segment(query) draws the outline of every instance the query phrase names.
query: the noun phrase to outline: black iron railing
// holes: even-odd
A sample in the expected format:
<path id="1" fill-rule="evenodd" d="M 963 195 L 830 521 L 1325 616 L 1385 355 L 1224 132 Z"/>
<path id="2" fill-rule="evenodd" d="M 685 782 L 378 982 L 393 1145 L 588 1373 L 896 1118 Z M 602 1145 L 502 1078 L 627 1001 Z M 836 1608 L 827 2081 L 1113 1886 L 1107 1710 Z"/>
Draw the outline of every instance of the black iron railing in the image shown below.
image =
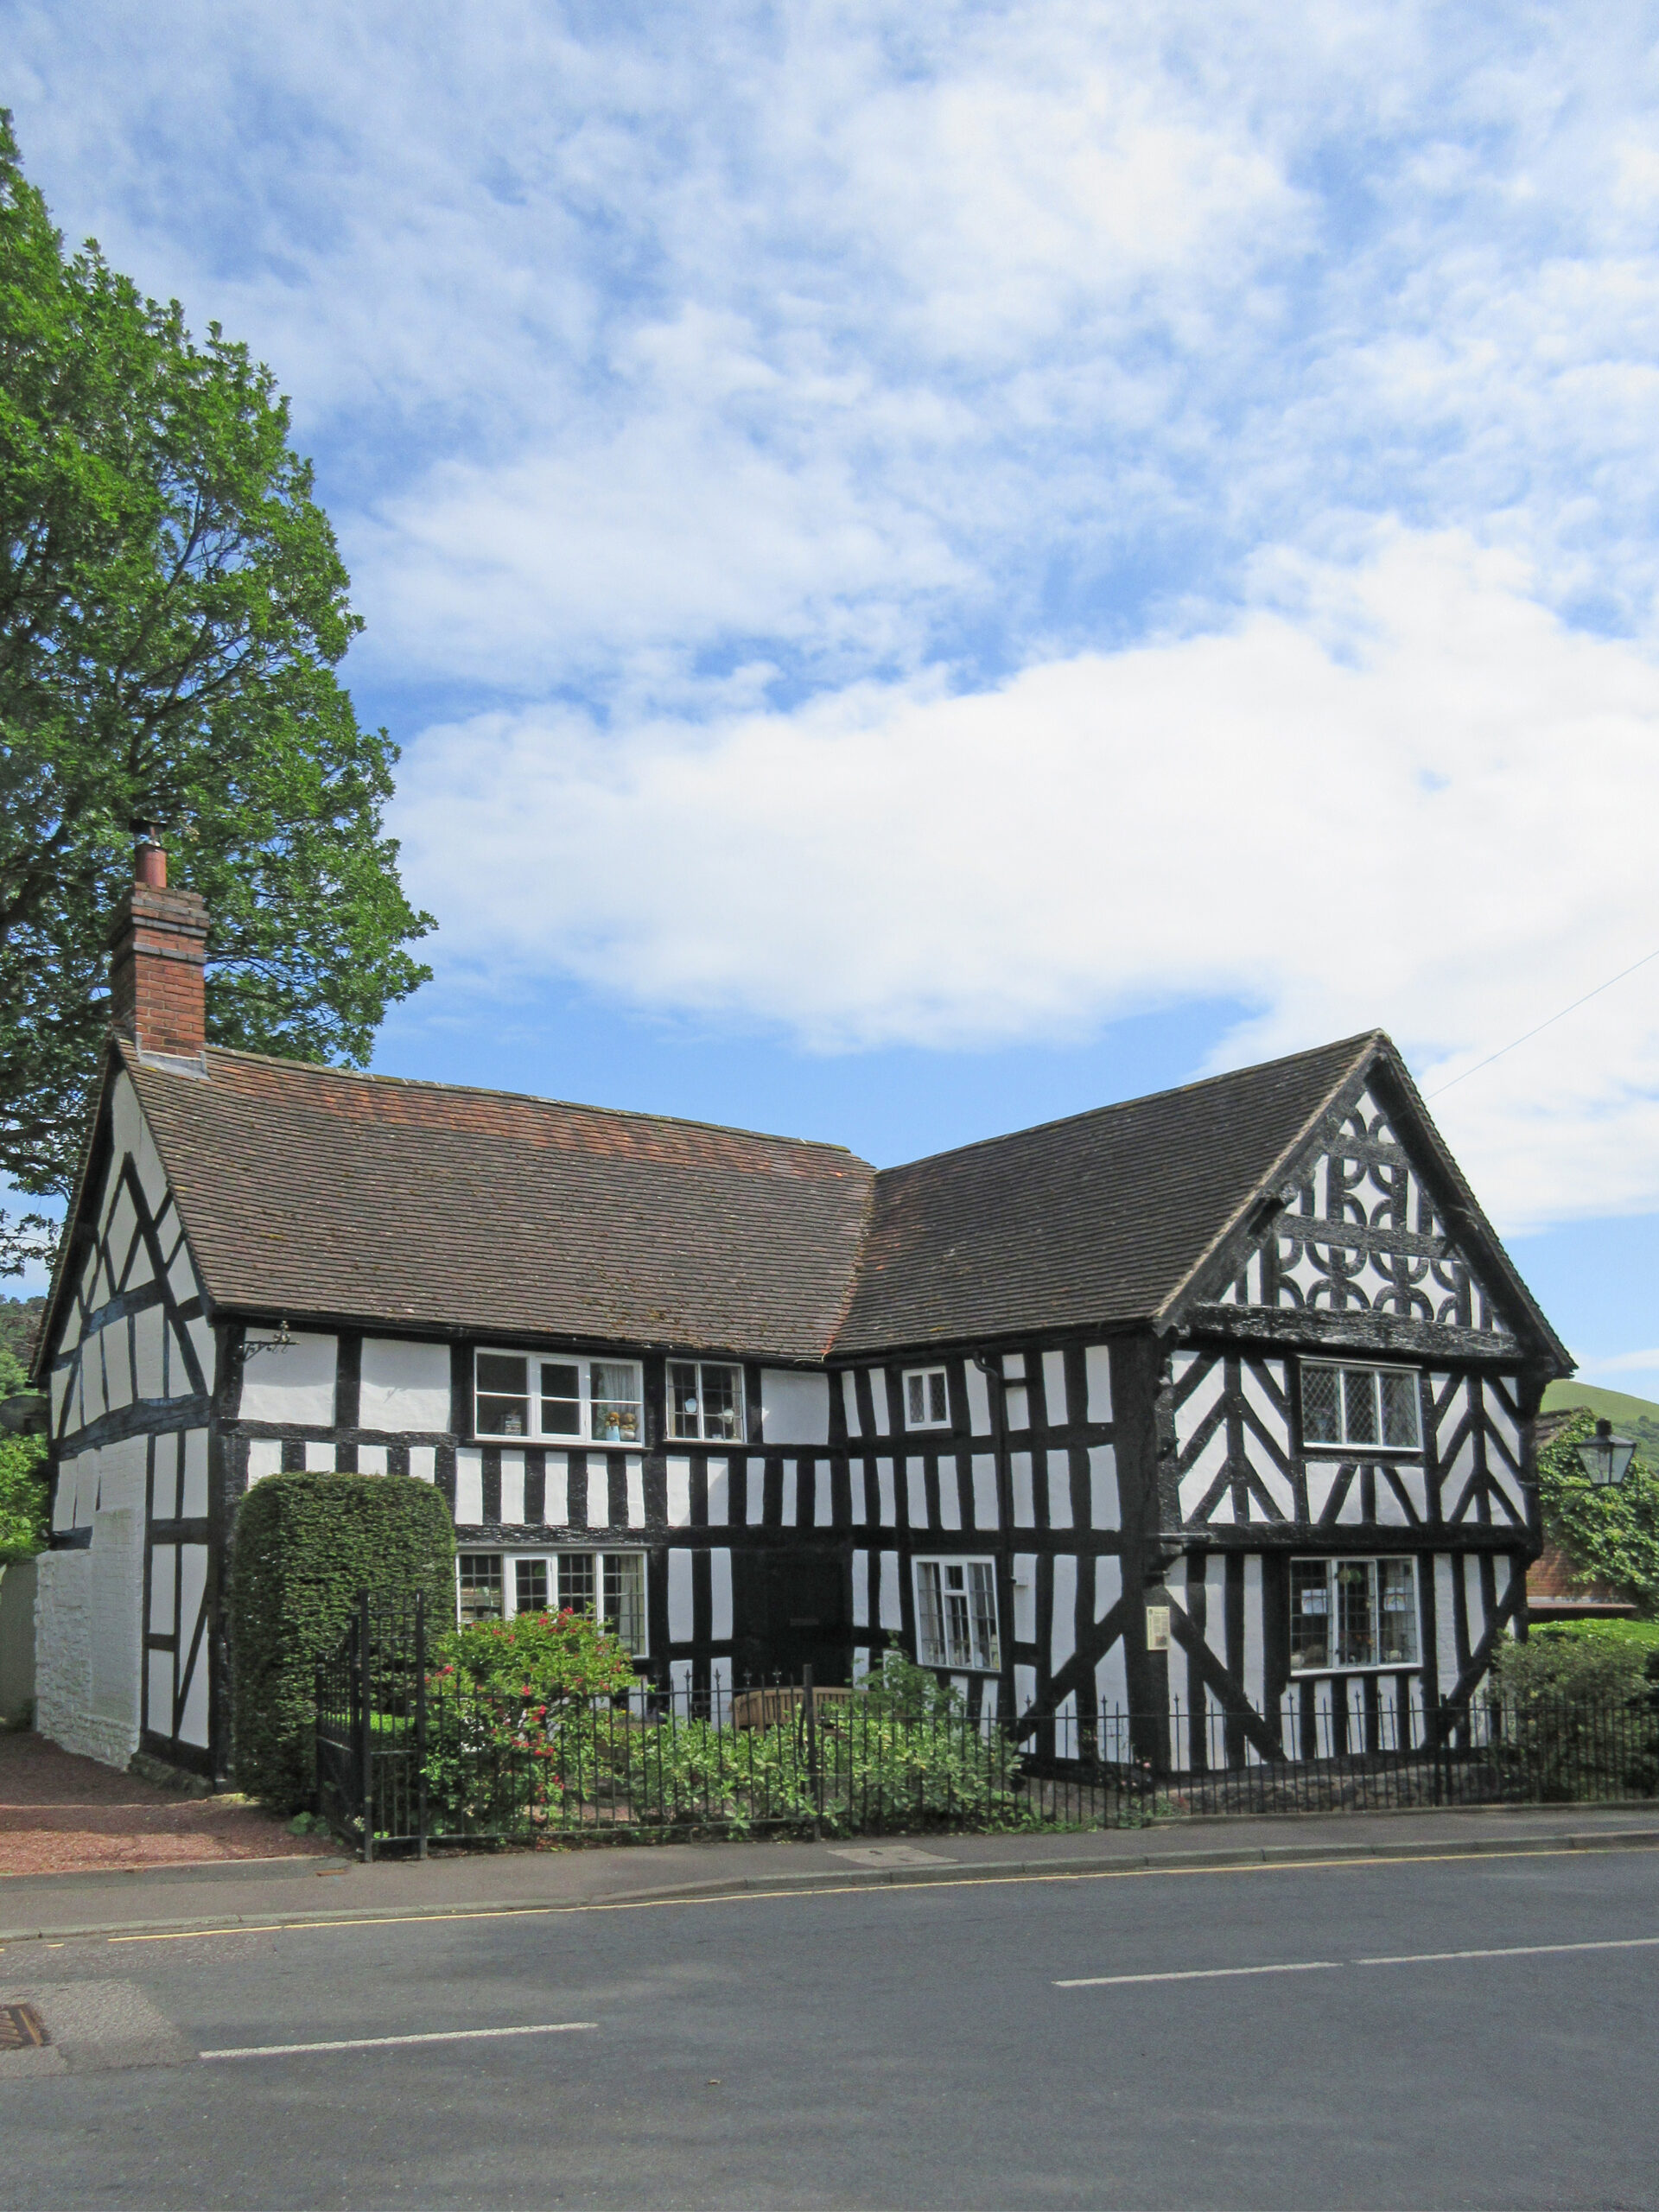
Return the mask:
<path id="1" fill-rule="evenodd" d="M 1288 1698 L 1281 1713 L 1091 1710 L 1022 1714 L 1013 1726 L 969 1713 L 944 1688 L 902 1700 L 877 1681 L 851 1691 L 803 1681 L 670 1693 L 642 1682 L 625 1699 L 539 1705 L 458 1688 L 454 1674 L 434 1668 L 423 1605 L 361 1599 L 335 1656 L 317 1672 L 316 1744 L 319 1811 L 365 1855 L 444 1845 L 664 1839 L 671 1836 L 1125 1826 L 1203 1814 L 1351 1811 L 1641 1798 L 1659 1790 L 1659 1716 L 1649 1698 L 1560 1697 L 1434 1708 L 1404 1700 L 1382 1707 Z"/>

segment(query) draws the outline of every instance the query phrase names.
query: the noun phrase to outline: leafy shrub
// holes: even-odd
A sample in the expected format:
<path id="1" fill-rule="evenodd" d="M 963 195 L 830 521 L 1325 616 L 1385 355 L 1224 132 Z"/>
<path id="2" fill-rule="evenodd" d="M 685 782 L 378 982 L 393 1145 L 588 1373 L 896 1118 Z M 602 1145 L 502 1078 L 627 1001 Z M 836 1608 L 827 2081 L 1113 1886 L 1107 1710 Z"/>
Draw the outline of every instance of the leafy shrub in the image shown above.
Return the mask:
<path id="1" fill-rule="evenodd" d="M 1524 1774 L 1527 1794 L 1544 1802 L 1573 1802 L 1608 1793 L 1644 1797 L 1659 1787 L 1659 1713 L 1646 1670 L 1651 1647 L 1640 1640 L 1603 1634 L 1573 1636 L 1550 1630 L 1499 1649 L 1491 1677 L 1501 1758 Z"/>
<path id="2" fill-rule="evenodd" d="M 48 1538 L 47 1445 L 43 1438 L 25 1436 L 0 1436 L 0 1563 L 28 1558 L 45 1548 Z"/>
<path id="3" fill-rule="evenodd" d="M 408 1596 L 425 1592 L 431 1618 L 447 1624 L 454 1608 L 454 1529 L 445 1502 L 434 1485 L 404 1477 L 289 1473 L 260 1480 L 240 1503 L 235 1527 L 231 1601 L 235 1770 L 239 1787 L 291 1813 L 313 1798 L 315 1669 L 345 1635 L 353 1600 L 362 1590 Z"/>
<path id="4" fill-rule="evenodd" d="M 993 1829 L 1041 1825 L 1015 1786 L 1019 1757 L 1006 1735 L 974 1721 L 957 1692 L 895 1653 L 861 1694 L 818 1705 L 812 1743 L 798 1710 L 772 1726 L 747 1729 L 670 1715 L 658 1718 L 617 1707 L 613 1694 L 632 1680 L 626 1654 L 588 1621 L 540 1617 L 525 1644 L 509 1641 L 513 1623 L 458 1631 L 448 1648 L 470 1653 L 469 1666 L 448 1665 L 429 1683 L 427 1779 L 433 1802 L 449 1831 L 531 1835 L 551 1829 L 574 1834 L 598 1823 L 613 1833 L 702 1828 L 739 1836 L 763 1825 L 819 1826 L 832 1835 L 947 1825 Z"/>
<path id="5" fill-rule="evenodd" d="M 454 1829 L 499 1832 L 545 1821 L 545 1806 L 569 1787 L 593 1786 L 599 1722 L 594 1708 L 631 1689 L 636 1680 L 631 1657 L 618 1640 L 590 1615 L 566 1610 L 469 1624 L 447 1634 L 436 1646 L 437 1669 L 429 1676 L 427 1783 L 440 1818 Z"/>
<path id="6" fill-rule="evenodd" d="M 1532 1628 L 1532 1642 L 1545 1640 L 1631 1650 L 1640 1656 L 1649 1682 L 1659 1684 L 1659 1621 L 1622 1619 L 1593 1619 L 1549 1623 Z"/>

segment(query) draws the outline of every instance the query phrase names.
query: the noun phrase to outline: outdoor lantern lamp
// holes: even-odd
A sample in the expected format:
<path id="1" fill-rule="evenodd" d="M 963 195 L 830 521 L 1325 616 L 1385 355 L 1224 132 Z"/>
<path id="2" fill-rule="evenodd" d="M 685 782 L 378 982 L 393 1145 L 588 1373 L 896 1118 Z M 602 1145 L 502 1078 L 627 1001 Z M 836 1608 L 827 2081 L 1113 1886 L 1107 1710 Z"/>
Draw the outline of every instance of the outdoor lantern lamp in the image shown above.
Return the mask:
<path id="1" fill-rule="evenodd" d="M 1598 1485 L 1614 1485 L 1623 1481 L 1635 1451 L 1634 1440 L 1613 1434 L 1611 1420 L 1598 1419 L 1594 1435 L 1580 1441 L 1576 1448 L 1584 1468 L 1592 1483 Z"/>

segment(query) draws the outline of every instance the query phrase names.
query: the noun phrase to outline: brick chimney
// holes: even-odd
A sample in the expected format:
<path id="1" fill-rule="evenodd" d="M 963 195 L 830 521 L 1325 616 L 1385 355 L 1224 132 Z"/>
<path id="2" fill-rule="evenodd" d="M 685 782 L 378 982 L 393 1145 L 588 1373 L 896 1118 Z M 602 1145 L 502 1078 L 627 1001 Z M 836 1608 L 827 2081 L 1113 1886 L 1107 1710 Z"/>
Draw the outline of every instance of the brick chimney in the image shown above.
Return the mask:
<path id="1" fill-rule="evenodd" d="M 144 1053 L 200 1062 L 205 1043 L 204 974 L 207 917 L 204 900 L 192 891 L 168 888 L 166 852 L 146 833 L 136 845 L 134 884 L 111 932 L 112 1024 Z"/>

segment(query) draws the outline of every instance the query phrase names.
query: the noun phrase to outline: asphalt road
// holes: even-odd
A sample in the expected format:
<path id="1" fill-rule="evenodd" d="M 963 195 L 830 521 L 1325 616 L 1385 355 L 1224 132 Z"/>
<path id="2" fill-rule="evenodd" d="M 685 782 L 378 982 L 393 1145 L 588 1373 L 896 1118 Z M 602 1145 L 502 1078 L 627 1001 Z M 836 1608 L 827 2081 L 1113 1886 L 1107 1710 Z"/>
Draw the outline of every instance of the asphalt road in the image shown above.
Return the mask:
<path id="1" fill-rule="evenodd" d="M 71 2070 L 0 2080 L 0 2196 L 8 2208 L 501 2206 L 1659 2207 L 1659 1853 L 1638 1852 L 1037 1879 L 158 1939 L 14 1945 L 0 1953 L 0 1999 L 42 1990 Z M 441 2037 L 283 2054 L 271 2046 Z"/>

